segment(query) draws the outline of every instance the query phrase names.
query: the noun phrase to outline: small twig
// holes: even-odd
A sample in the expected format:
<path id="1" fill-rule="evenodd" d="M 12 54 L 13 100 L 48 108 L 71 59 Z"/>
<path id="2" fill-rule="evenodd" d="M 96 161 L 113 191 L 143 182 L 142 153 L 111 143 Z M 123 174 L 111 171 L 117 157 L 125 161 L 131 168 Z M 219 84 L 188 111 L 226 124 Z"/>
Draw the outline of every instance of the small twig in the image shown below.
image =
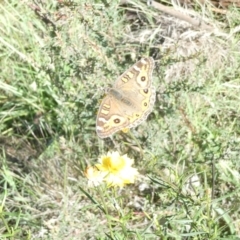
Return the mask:
<path id="1" fill-rule="evenodd" d="M 207 24 L 201 20 L 194 19 L 194 18 L 184 14 L 182 12 L 178 11 L 172 7 L 165 6 L 155 1 L 150 0 L 152 1 L 147 1 L 147 4 L 156 9 L 163 12 L 175 17 L 182 20 L 187 22 L 196 27 L 200 28 L 201 30 L 214 31 L 215 29 L 214 27 Z M 134 3 L 130 0 L 121 0 L 120 4 L 129 4 Z"/>
<path id="2" fill-rule="evenodd" d="M 200 28 L 200 29 L 209 31 L 213 31 L 215 29 L 212 26 L 208 25 L 202 21 L 200 20 L 195 19 L 189 16 L 185 15 L 182 13 L 176 10 L 171 7 L 168 7 L 154 1 L 150 2 L 152 3 L 151 6 L 157 9 L 170 15 L 180 19 L 189 23 L 196 27 Z"/>
<path id="3" fill-rule="evenodd" d="M 40 17 L 40 19 L 42 19 L 45 24 L 50 24 L 55 30 L 56 28 L 56 26 L 54 22 L 47 13 L 42 10 L 38 5 L 34 4 L 29 4 L 28 6 L 35 12 L 38 17 Z"/>

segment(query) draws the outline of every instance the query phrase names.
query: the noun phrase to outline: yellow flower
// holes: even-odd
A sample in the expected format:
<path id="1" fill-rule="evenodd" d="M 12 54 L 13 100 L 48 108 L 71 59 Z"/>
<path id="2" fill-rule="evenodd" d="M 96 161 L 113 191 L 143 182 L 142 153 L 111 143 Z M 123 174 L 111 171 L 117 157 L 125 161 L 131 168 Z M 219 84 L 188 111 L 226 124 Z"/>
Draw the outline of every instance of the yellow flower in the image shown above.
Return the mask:
<path id="1" fill-rule="evenodd" d="M 120 156 L 118 152 L 108 152 L 106 156 L 101 156 L 99 160 L 99 164 L 96 164 L 96 168 L 104 175 L 104 180 L 107 184 L 109 186 L 119 186 L 121 187 L 125 185 L 125 184 L 134 183 L 135 179 L 138 174 L 138 173 L 137 169 L 132 167 L 133 162 L 134 163 L 133 159 L 128 158 L 127 155 Z"/>

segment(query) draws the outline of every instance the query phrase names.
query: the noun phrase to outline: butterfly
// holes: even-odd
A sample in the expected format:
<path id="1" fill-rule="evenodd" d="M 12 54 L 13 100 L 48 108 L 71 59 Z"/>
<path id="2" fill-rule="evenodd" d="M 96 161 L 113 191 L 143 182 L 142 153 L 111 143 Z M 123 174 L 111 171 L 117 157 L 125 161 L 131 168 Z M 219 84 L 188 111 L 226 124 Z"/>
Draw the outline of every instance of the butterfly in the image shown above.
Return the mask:
<path id="1" fill-rule="evenodd" d="M 115 82 L 111 88 L 107 89 L 106 95 L 103 99 L 100 105 L 97 116 L 96 123 L 96 130 L 97 134 L 100 138 L 104 138 L 109 137 L 116 132 L 128 128 L 132 128 L 137 126 L 147 119 L 148 115 L 150 114 L 153 109 L 154 104 L 156 95 L 155 89 L 152 85 L 152 74 L 154 66 L 154 62 L 153 58 L 149 57 L 147 58 L 143 58 L 137 62 L 131 67 L 122 74 Z"/>

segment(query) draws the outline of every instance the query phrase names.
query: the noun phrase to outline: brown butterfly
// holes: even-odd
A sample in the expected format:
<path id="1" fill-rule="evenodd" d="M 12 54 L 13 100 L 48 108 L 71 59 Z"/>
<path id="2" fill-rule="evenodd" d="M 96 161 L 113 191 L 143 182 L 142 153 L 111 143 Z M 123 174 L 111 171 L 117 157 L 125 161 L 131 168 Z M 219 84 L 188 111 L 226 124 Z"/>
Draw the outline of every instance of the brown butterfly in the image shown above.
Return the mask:
<path id="1" fill-rule="evenodd" d="M 109 88 L 106 95 L 103 99 L 99 108 L 96 121 L 96 132 L 100 138 L 105 138 L 110 136 L 116 132 L 123 129 L 135 127 L 145 121 L 152 110 L 154 105 L 155 99 L 156 94 L 155 89 L 152 85 L 152 74 L 154 66 L 154 62 L 153 58 L 149 57 L 150 58 L 144 58 L 136 63 L 126 71 L 117 79 L 112 88 Z"/>

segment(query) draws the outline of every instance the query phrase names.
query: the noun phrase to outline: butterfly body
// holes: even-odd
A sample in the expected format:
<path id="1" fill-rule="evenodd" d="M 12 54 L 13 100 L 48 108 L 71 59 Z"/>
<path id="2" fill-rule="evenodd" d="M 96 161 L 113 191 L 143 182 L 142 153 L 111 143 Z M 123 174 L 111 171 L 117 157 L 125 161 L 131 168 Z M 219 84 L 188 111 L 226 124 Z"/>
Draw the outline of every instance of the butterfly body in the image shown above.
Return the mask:
<path id="1" fill-rule="evenodd" d="M 106 95 L 103 99 L 98 112 L 96 124 L 96 129 L 97 133 L 100 138 L 105 138 L 110 136 L 114 133 L 122 129 L 135 127 L 145 120 L 152 110 L 155 100 L 155 88 L 151 86 L 152 82 L 152 73 L 154 65 L 154 60 L 151 58 L 144 58 L 139 61 L 126 71 L 117 79 L 112 88 L 109 88 Z"/>

